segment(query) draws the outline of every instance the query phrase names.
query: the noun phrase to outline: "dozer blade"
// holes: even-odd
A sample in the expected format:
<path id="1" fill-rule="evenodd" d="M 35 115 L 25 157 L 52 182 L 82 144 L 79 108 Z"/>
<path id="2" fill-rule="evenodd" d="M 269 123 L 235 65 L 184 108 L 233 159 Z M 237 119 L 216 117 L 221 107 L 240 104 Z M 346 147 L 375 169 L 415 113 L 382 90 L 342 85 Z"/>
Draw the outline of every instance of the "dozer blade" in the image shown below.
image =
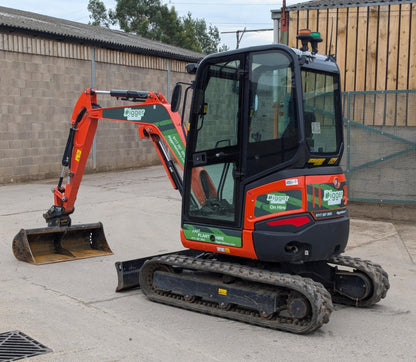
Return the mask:
<path id="1" fill-rule="evenodd" d="M 43 264 L 74 260 L 113 254 L 107 243 L 104 233 L 102 222 L 93 224 L 85 224 L 62 227 L 49 227 L 33 229 L 21 229 L 13 240 L 13 253 L 18 260 L 38 265 Z"/>
<path id="2" fill-rule="evenodd" d="M 129 289 L 136 288 L 140 288 L 139 278 L 140 270 L 143 265 L 147 260 L 157 257 L 174 254 L 195 257 L 199 255 L 203 255 L 203 252 L 201 251 L 190 249 L 186 249 L 178 251 L 149 256 L 142 258 L 131 260 L 124 261 L 115 263 L 116 271 L 117 269 L 118 284 L 116 288 L 116 292 L 121 292 Z"/>

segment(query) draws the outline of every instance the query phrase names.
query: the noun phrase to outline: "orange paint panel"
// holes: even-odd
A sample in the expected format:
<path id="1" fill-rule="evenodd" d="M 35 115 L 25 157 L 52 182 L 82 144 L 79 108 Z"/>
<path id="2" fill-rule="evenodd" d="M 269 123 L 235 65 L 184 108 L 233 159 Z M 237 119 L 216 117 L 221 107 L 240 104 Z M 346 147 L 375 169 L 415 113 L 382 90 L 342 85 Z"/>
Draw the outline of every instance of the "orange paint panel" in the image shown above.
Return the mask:
<path id="1" fill-rule="evenodd" d="M 288 215 L 298 213 L 305 212 L 307 207 L 307 202 L 305 178 L 304 176 L 299 176 L 277 181 L 249 190 L 246 195 L 245 209 L 244 226 L 245 229 L 254 230 L 254 225 L 255 223 L 272 217 Z M 259 197 L 263 195 L 277 193 L 282 193 L 290 191 L 288 192 L 297 191 L 301 193 L 301 206 L 295 210 L 279 211 L 265 215 L 259 216 L 255 216 L 256 203 Z"/>
<path id="2" fill-rule="evenodd" d="M 255 223 L 272 218 L 298 214 L 308 212 L 308 196 L 307 185 L 317 185 L 312 187 L 312 209 L 319 207 L 320 210 L 323 206 L 323 191 L 319 184 L 336 184 L 340 186 L 346 180 L 344 174 L 336 174 L 332 175 L 300 176 L 277 181 L 248 191 L 246 195 L 244 225 L 245 230 L 254 230 Z M 274 203 L 279 204 L 279 198 L 286 198 L 282 203 L 292 198 L 292 203 L 290 208 L 283 207 L 279 208 L 279 205 L 273 205 L 276 211 L 274 213 L 270 204 Z M 301 199 L 301 204 L 299 207 L 293 206 L 293 202 L 300 202 Z M 294 193 L 299 193 L 295 197 Z M 264 209 L 265 212 L 261 213 Z"/>
<path id="3" fill-rule="evenodd" d="M 334 183 L 337 178 L 340 183 L 346 181 L 345 175 L 343 174 L 336 174 L 332 175 L 324 175 L 310 176 L 306 176 L 306 184 L 317 184 Z"/>
<path id="4" fill-rule="evenodd" d="M 347 205 L 348 201 L 347 192 L 347 186 L 345 185 L 343 189 L 344 191 L 344 198 L 343 202 L 344 200 L 344 205 Z"/>

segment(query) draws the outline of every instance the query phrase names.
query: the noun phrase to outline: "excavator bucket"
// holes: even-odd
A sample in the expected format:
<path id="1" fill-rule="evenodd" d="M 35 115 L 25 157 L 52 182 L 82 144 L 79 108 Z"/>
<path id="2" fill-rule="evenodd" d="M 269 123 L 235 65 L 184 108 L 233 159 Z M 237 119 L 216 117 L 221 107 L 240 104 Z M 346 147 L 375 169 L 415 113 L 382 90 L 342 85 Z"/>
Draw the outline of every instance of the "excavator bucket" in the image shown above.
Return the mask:
<path id="1" fill-rule="evenodd" d="M 86 258 L 113 254 L 107 243 L 104 233 L 103 226 L 100 222 L 93 224 L 86 224 L 62 227 L 49 227 L 33 229 L 22 229 L 15 237 L 13 241 L 13 253 L 18 260 L 38 265 Z"/>

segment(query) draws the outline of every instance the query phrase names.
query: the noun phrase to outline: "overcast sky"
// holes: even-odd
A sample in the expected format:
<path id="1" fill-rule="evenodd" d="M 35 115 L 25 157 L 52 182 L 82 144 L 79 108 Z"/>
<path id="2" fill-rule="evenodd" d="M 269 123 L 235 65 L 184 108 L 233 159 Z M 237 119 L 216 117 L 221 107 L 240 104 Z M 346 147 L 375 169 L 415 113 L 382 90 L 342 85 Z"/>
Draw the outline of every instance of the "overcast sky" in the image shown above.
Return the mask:
<path id="1" fill-rule="evenodd" d="M 211 24 L 218 27 L 220 32 L 242 30 L 270 29 L 274 26 L 271 17 L 271 10 L 280 9 L 282 5 L 282 0 L 275 1 L 267 0 L 204 0 L 161 0 L 170 6 L 174 6 L 179 16 L 185 16 L 189 10 L 194 18 L 202 18 L 206 20 L 207 24 Z M 90 20 L 87 8 L 88 0 L 0 0 L 0 6 L 29 11 L 82 23 L 88 23 Z M 254 32 L 244 34 L 240 44 L 241 47 L 271 43 L 273 39 L 273 31 L 265 31 L 263 32 Z M 231 50 L 236 47 L 236 34 L 221 34 L 222 43 L 226 44 Z M 115 8 L 116 0 L 105 0 L 103 1 L 107 8 Z M 307 0 L 286 0 L 287 5 L 304 2 Z"/>

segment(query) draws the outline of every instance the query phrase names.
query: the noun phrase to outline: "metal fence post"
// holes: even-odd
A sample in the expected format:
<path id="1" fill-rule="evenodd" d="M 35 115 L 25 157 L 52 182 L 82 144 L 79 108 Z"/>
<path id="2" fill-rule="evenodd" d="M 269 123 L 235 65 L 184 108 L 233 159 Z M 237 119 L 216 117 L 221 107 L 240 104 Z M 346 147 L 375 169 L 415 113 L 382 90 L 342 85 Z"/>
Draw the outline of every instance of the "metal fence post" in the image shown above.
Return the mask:
<path id="1" fill-rule="evenodd" d="M 95 49 L 93 46 L 91 49 L 91 88 L 93 88 L 94 89 L 96 85 L 95 84 Z M 93 169 L 95 170 L 97 166 L 96 163 L 96 135 L 95 135 L 93 140 L 92 151 L 92 155 Z"/>
<path id="2" fill-rule="evenodd" d="M 347 117 L 346 121 L 347 133 L 347 147 L 346 151 L 347 155 L 346 160 L 346 172 L 345 172 L 347 180 L 347 185 L 349 185 L 350 181 L 351 160 L 350 138 L 350 130 L 351 126 L 350 121 L 350 116 L 351 112 L 350 108 L 351 104 L 351 92 L 347 92 Z M 344 120 L 345 122 L 345 117 Z"/>

